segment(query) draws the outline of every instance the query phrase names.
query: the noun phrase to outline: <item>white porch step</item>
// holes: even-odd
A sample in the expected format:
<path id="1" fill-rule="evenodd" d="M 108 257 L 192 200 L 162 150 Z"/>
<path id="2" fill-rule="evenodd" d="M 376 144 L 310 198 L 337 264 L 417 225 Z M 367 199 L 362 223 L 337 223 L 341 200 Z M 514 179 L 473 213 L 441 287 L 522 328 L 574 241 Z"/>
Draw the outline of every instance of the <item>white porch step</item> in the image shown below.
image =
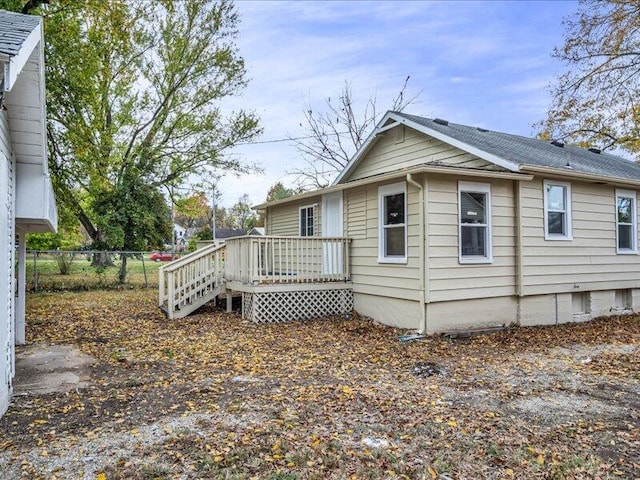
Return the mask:
<path id="1" fill-rule="evenodd" d="M 199 308 L 214 300 L 215 298 L 226 290 L 224 282 L 223 282 L 212 289 L 208 289 L 185 303 L 180 303 L 176 305 L 176 309 L 172 312 L 168 311 L 166 304 L 160 306 L 161 311 L 170 319 L 183 318 L 187 316 Z"/>

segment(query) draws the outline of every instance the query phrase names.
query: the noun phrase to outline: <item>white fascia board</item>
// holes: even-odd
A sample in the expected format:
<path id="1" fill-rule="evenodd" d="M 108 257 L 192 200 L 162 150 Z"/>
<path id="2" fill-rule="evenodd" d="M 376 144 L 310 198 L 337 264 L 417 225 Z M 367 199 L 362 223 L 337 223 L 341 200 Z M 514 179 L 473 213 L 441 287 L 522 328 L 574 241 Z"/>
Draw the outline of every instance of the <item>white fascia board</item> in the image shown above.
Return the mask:
<path id="1" fill-rule="evenodd" d="M 336 178 L 330 186 L 334 186 L 340 183 L 359 163 L 364 156 L 375 144 L 380 137 L 378 136 L 388 129 L 399 125 L 397 118 L 393 125 L 394 126 L 384 127 L 385 123 L 391 118 L 392 112 L 387 112 L 380 122 L 376 126 L 376 127 L 361 146 L 348 163 Z"/>
<path id="2" fill-rule="evenodd" d="M 590 182 L 600 182 L 613 185 L 622 186 L 632 186 L 638 188 L 640 187 L 640 180 L 620 177 L 607 176 L 603 175 L 584 172 L 579 172 L 562 168 L 548 167 L 525 164 L 521 166 L 521 172 L 537 175 L 543 175 L 553 178 L 570 179 L 574 178 Z"/>
<path id="3" fill-rule="evenodd" d="M 36 47 L 40 42 L 42 38 L 42 20 L 40 20 L 39 25 L 34 28 L 22 44 L 17 55 L 11 56 L 9 62 L 5 63 L 4 70 L 4 76 L 5 80 L 4 87 L 4 91 L 10 91 L 29 58 Z"/>
<path id="4" fill-rule="evenodd" d="M 504 168 L 515 173 L 519 171 L 519 165 L 516 163 L 485 151 L 430 128 L 421 124 L 399 116 L 395 115 L 391 112 L 390 116 L 398 122 L 423 133 L 476 156 L 482 159 Z"/>

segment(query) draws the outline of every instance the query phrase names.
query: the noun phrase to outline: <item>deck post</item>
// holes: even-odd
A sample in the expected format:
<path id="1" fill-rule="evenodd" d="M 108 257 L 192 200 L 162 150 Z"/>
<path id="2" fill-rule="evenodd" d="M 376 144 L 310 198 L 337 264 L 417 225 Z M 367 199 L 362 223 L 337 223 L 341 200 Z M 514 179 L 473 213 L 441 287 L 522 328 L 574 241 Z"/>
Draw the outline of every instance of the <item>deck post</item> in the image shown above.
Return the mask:
<path id="1" fill-rule="evenodd" d="M 228 289 L 226 291 L 226 311 L 227 313 L 231 313 L 232 311 L 232 291 Z"/>

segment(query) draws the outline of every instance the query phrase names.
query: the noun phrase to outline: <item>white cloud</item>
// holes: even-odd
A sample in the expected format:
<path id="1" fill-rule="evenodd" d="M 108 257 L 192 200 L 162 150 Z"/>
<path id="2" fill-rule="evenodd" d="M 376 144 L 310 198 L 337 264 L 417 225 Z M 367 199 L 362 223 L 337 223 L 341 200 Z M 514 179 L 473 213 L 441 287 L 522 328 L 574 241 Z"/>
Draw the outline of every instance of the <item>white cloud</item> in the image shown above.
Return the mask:
<path id="1" fill-rule="evenodd" d="M 236 3 L 242 18 L 237 46 L 247 65 L 250 82 L 242 97 L 233 101 L 232 106 L 254 110 L 260 115 L 264 129 L 262 140 L 281 139 L 299 134 L 303 110 L 308 102 L 316 109 L 322 108 L 325 97 L 337 95 L 344 80 L 351 80 L 355 96 L 363 102 L 374 92 L 383 111 L 400 88 L 406 76 L 410 74 L 409 90 L 421 93 L 419 103 L 409 109 L 412 113 L 445 118 L 453 121 L 524 134 L 531 134 L 530 125 L 544 115 L 547 94 L 544 87 L 552 81 L 560 66 L 550 56 L 553 46 L 562 44 L 560 19 L 576 7 L 572 2 L 243 2 Z M 278 180 L 292 181 L 285 173 L 301 163 L 300 155 L 290 142 L 239 147 L 234 151 L 251 162 L 259 162 L 265 174 L 223 178 L 223 203 L 230 205 L 246 192 L 256 204 L 263 200 L 269 187 Z"/>

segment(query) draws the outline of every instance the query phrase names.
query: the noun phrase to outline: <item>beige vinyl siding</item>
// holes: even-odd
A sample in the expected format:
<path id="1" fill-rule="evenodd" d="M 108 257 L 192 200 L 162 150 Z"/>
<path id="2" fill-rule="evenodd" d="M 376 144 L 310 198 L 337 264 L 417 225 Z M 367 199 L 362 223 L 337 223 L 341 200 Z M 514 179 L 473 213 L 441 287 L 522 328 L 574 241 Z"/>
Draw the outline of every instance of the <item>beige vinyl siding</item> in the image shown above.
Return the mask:
<path id="1" fill-rule="evenodd" d="M 616 254 L 616 218 L 615 187 L 608 185 L 599 185 L 581 182 L 571 182 L 573 241 L 544 240 L 543 180 L 536 177 L 535 181 L 522 183 L 523 278 L 524 295 L 582 291 L 632 288 L 640 286 L 640 256 L 632 254 Z"/>
<path id="2" fill-rule="evenodd" d="M 378 174 L 396 171 L 400 168 L 405 168 L 428 163 L 433 163 L 468 168 L 494 169 L 499 168 L 494 165 L 473 155 L 409 128 L 401 126 L 386 132 L 350 175 L 342 181 L 354 180 L 368 177 Z M 401 128 L 405 129 L 404 140 L 399 142 L 396 131 Z"/>
<path id="3" fill-rule="evenodd" d="M 514 186 L 512 181 L 504 180 L 479 181 L 491 184 L 491 206 L 493 263 L 487 264 L 459 264 L 458 227 L 458 180 L 479 182 L 477 179 L 448 176 L 428 176 L 427 209 L 428 224 L 427 229 L 429 257 L 427 261 L 429 285 L 428 299 L 433 302 L 515 295 L 516 262 L 515 241 L 515 215 Z"/>
<path id="4" fill-rule="evenodd" d="M 412 300 L 420 300 L 419 281 L 420 244 L 419 231 L 419 192 L 413 185 L 407 185 L 407 226 L 408 255 L 406 264 L 396 264 L 378 263 L 378 187 L 386 184 L 399 182 L 396 180 L 392 182 L 372 184 L 345 192 L 345 231 L 352 239 L 350 257 L 354 293 L 358 293 Z M 358 232 L 352 236 L 348 232 Z"/>
<path id="5" fill-rule="evenodd" d="M 344 201 L 344 210 L 345 214 L 344 223 L 344 230 L 347 237 L 354 239 L 366 239 L 367 235 L 367 192 L 365 188 L 360 190 L 345 192 L 343 197 Z"/>
<path id="6" fill-rule="evenodd" d="M 315 205 L 314 216 L 314 236 L 321 236 L 321 196 L 309 198 L 288 204 L 268 208 L 267 213 L 266 234 L 277 236 L 300 236 L 300 215 L 299 211 L 301 207 L 305 207 Z"/>

